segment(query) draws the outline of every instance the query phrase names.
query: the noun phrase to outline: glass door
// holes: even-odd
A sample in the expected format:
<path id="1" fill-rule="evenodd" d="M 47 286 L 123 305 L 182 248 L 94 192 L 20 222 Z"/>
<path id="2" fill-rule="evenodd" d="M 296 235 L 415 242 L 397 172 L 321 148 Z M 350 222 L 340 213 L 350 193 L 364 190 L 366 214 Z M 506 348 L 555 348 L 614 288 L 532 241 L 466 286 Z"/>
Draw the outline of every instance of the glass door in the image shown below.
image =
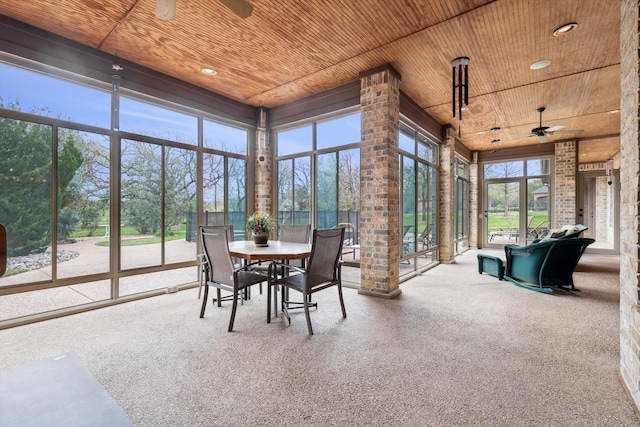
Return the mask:
<path id="1" fill-rule="evenodd" d="M 516 243 L 520 243 L 522 230 L 520 217 L 521 185 L 519 180 L 506 180 L 508 181 L 492 182 L 486 183 L 485 190 L 484 227 L 484 239 L 486 245 Z"/>
<path id="2" fill-rule="evenodd" d="M 591 253 L 619 254 L 619 243 L 617 230 L 619 230 L 619 173 L 608 176 L 603 171 L 599 173 L 579 174 L 578 187 L 578 215 L 577 222 L 586 225 L 588 229 L 581 236 L 597 240 L 591 245 L 586 250 Z"/>

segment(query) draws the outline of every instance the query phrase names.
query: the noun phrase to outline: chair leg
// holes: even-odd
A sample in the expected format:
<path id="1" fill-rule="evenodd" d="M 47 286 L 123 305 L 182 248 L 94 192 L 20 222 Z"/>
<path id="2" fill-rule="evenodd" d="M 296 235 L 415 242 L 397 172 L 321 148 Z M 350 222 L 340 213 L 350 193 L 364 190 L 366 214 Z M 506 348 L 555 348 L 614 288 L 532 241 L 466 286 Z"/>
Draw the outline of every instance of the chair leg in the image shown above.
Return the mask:
<path id="1" fill-rule="evenodd" d="M 309 335 L 313 335 L 313 332 L 310 319 L 309 306 L 308 299 L 309 299 L 307 294 L 303 294 L 303 300 L 304 308 Z"/>
<path id="2" fill-rule="evenodd" d="M 272 285 L 268 284 L 267 285 L 267 323 L 271 323 L 271 301 L 272 289 Z"/>
<path id="3" fill-rule="evenodd" d="M 200 314 L 200 318 L 203 318 L 205 313 L 208 295 L 209 286 L 207 285 L 205 285 L 205 286 L 202 305 Z"/>
<path id="4" fill-rule="evenodd" d="M 343 315 L 343 319 L 347 317 L 344 303 L 342 289 L 341 283 L 338 283 L 337 287 L 338 287 L 339 298 Z"/>
<path id="5" fill-rule="evenodd" d="M 238 295 L 239 291 L 235 290 L 234 291 L 233 300 L 233 304 L 232 309 L 228 332 L 232 332 L 235 318 L 236 311 L 238 303 Z"/>
<path id="6" fill-rule="evenodd" d="M 221 292 L 219 288 L 216 289 L 217 293 L 217 306 L 220 307 L 221 307 Z"/>

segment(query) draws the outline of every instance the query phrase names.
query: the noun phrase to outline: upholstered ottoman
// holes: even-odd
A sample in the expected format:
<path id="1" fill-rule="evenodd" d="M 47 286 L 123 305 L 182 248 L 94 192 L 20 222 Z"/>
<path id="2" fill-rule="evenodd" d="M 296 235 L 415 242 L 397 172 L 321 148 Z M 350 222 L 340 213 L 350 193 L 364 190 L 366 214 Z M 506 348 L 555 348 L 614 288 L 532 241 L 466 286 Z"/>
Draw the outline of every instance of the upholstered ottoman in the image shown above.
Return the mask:
<path id="1" fill-rule="evenodd" d="M 498 257 L 485 254 L 477 254 L 478 264 L 478 270 L 480 275 L 484 272 L 490 275 L 497 277 L 499 280 L 503 280 L 504 270 L 504 261 Z"/>

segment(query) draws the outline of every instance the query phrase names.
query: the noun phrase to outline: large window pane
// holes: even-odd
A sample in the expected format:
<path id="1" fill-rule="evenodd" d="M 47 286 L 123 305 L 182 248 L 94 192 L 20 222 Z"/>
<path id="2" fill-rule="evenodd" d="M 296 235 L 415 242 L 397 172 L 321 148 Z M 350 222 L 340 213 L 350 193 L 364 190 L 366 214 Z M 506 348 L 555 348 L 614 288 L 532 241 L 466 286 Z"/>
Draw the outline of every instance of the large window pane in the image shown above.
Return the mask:
<path id="1" fill-rule="evenodd" d="M 48 249 L 52 242 L 52 128 L 48 126 L 4 118 L 0 118 L 0 221 L 7 227 L 8 253 L 8 271 L 0 281 L 1 285 L 51 279 L 51 253 Z M 41 260 L 34 265 L 34 258 Z"/>
<path id="2" fill-rule="evenodd" d="M 295 211 L 294 224 L 306 224 L 311 223 L 311 162 L 310 157 L 294 158 L 294 207 Z"/>
<path id="3" fill-rule="evenodd" d="M 184 143 L 193 144 L 197 144 L 197 118 L 193 116 L 164 107 L 122 96 L 120 98 L 120 113 L 119 124 L 120 130 L 124 131 Z"/>
<path id="4" fill-rule="evenodd" d="M 0 107 L 18 111 L 23 111 L 54 118 L 101 127 L 106 129 L 110 128 L 111 115 L 110 110 L 110 92 L 89 87 L 81 84 L 75 83 L 0 62 Z"/>
<path id="5" fill-rule="evenodd" d="M 278 225 L 287 224 L 294 224 L 294 215 L 293 170 L 293 159 L 277 161 L 277 185 L 278 207 L 277 219 Z"/>
<path id="6" fill-rule="evenodd" d="M 109 256 L 110 230 L 109 200 L 110 180 L 110 149 L 109 136 L 66 129 L 59 129 L 58 146 L 58 213 L 57 218 L 58 252 L 65 254 L 58 259 L 57 278 L 63 278 L 107 272 L 110 270 Z"/>
<path id="7" fill-rule="evenodd" d="M 359 244 L 360 226 L 360 149 L 354 149 L 350 150 L 344 150 L 339 152 L 338 178 L 339 184 L 338 188 L 339 192 L 338 196 L 339 204 L 338 223 L 347 224 L 345 240 L 352 244 Z"/>
<path id="8" fill-rule="evenodd" d="M 415 133 L 412 131 L 401 129 L 399 133 L 399 149 L 407 152 L 411 154 L 415 154 Z"/>
<path id="9" fill-rule="evenodd" d="M 361 115 L 359 113 L 350 115 L 319 122 L 316 127 L 317 137 L 317 149 L 329 148 L 347 144 L 356 143 L 360 142 L 361 138 Z"/>
<path id="10" fill-rule="evenodd" d="M 277 152 L 279 156 L 311 151 L 312 149 L 312 125 L 307 125 L 305 126 L 277 132 Z"/>
<path id="11" fill-rule="evenodd" d="M 228 207 L 229 223 L 234 226 L 234 231 L 237 237 L 243 237 L 245 234 L 244 230 L 247 216 L 247 198 L 246 185 L 247 163 L 245 159 L 229 158 L 228 163 Z"/>
<path id="12" fill-rule="evenodd" d="M 402 160 L 402 206 L 401 243 L 402 247 L 401 256 L 407 255 L 415 251 L 416 229 L 416 220 L 415 216 L 416 210 L 416 161 L 403 155 Z"/>
<path id="13" fill-rule="evenodd" d="M 121 149 L 121 180 L 122 184 L 121 195 L 121 270 L 156 265 L 161 265 L 161 247 L 159 235 L 162 224 L 162 146 L 131 140 L 122 140 Z"/>
<path id="14" fill-rule="evenodd" d="M 506 162 L 486 164 L 484 166 L 484 175 L 485 179 L 498 178 L 503 178 L 522 177 L 524 173 L 522 161 L 514 161 L 512 162 Z"/>
<path id="15" fill-rule="evenodd" d="M 337 189 L 338 185 L 337 180 L 337 173 L 338 169 L 337 160 L 337 153 L 333 153 L 318 155 L 318 167 L 317 196 L 318 201 L 317 216 L 318 228 L 323 229 L 336 227 L 338 210 Z"/>
<path id="16" fill-rule="evenodd" d="M 209 148 L 231 153 L 242 154 L 247 155 L 247 150 L 248 132 L 247 130 L 208 120 L 203 120 L 203 146 Z"/>
<path id="17" fill-rule="evenodd" d="M 196 211 L 197 197 L 197 160 L 195 151 L 170 147 L 166 147 L 165 154 L 164 188 L 165 193 L 164 204 L 164 217 L 165 263 L 170 263 L 195 260 L 197 251 L 196 242 L 186 238 L 186 224 L 189 213 Z"/>
<path id="18" fill-rule="evenodd" d="M 203 157 L 203 190 L 204 212 L 204 225 L 223 225 L 226 223 L 224 215 L 224 200 L 225 194 L 224 187 L 225 167 L 224 156 L 205 153 Z"/>

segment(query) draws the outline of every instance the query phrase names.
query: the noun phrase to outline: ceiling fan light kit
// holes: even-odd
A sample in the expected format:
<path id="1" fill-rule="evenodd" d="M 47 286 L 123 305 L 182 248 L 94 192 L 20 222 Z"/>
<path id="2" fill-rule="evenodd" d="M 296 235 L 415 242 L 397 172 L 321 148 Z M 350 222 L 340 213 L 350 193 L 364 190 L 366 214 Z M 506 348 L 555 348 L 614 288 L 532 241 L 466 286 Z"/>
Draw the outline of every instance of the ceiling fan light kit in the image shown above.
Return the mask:
<path id="1" fill-rule="evenodd" d="M 563 25 L 555 30 L 554 29 L 553 36 L 557 37 L 565 35 L 573 31 L 578 27 L 578 23 L 572 22 L 574 23 L 570 23 Z"/>

